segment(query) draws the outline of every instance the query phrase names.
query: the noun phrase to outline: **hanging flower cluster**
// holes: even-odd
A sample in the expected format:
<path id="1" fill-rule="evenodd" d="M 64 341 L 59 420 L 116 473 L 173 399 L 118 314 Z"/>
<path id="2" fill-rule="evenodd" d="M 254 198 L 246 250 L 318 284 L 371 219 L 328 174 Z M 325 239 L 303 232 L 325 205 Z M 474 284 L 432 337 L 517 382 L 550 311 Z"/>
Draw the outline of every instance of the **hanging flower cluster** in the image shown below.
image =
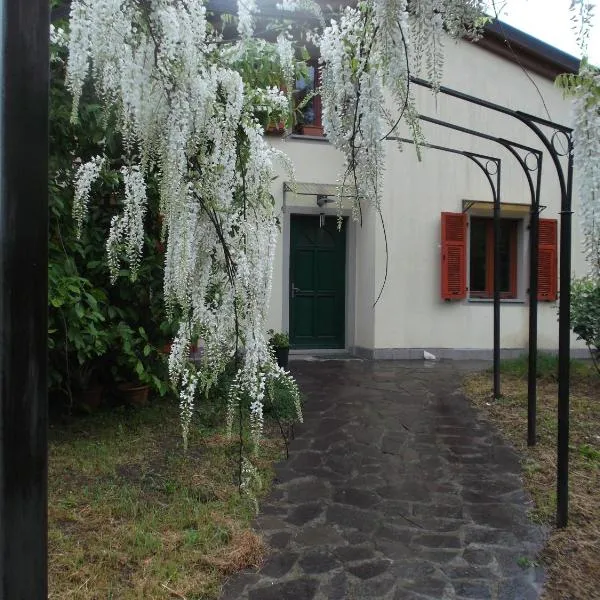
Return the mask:
<path id="1" fill-rule="evenodd" d="M 573 96 L 574 127 L 573 136 L 574 162 L 578 177 L 577 177 L 580 206 L 579 212 L 583 237 L 583 249 L 592 273 L 600 278 L 600 164 L 598 158 L 600 154 L 600 70 L 592 66 L 584 59 L 577 75 L 563 75 L 557 81 L 567 94 Z"/>
<path id="2" fill-rule="evenodd" d="M 418 146 L 422 136 L 410 91 L 410 75 L 418 72 L 421 62 L 425 62 L 427 74 L 435 89 L 439 87 L 443 64 L 443 31 L 454 37 L 478 36 L 484 2 L 478 0 L 364 0 L 355 7 L 346 7 L 338 20 L 332 20 L 320 38 L 322 79 L 323 125 L 329 140 L 345 154 L 347 168 L 341 187 L 351 186 L 356 190 L 355 215 L 359 212 L 361 203 L 366 200 L 379 209 L 384 150 L 383 142 L 394 131 L 401 120 L 406 121 Z M 393 100 L 393 111 L 385 100 Z"/>
<path id="3" fill-rule="evenodd" d="M 73 208 L 73 216 L 75 221 L 77 234 L 80 235 L 84 221 L 87 215 L 90 191 L 92 184 L 96 181 L 100 174 L 105 159 L 99 155 L 86 162 L 79 165 L 75 173 L 75 178 Z"/>
<path id="4" fill-rule="evenodd" d="M 246 88 L 239 73 L 231 66 L 243 50 L 244 40 L 226 48 L 207 24 L 205 6 L 198 0 L 72 0 L 67 83 L 74 96 L 74 118 L 85 81 L 90 72 L 98 94 L 115 116 L 128 153 L 127 164 L 120 172 L 124 190 L 123 211 L 113 219 L 107 245 L 112 279 L 116 277 L 122 256 L 128 260 L 134 276 L 143 248 L 147 177 L 151 172 L 158 180 L 166 246 L 164 284 L 166 306 L 182 317 L 169 360 L 170 376 L 181 392 L 182 431 L 187 439 L 196 394 L 206 390 L 232 360 L 238 365 L 231 396 L 249 407 L 253 440 L 258 441 L 262 427 L 262 405 L 267 378 L 289 378 L 273 365 L 266 338 L 266 319 L 271 291 L 271 277 L 278 230 L 271 192 L 275 161 L 284 158 L 267 143 L 257 113 L 280 114 L 290 109 L 285 94 L 277 88 Z M 79 226 L 84 219 L 91 184 L 104 165 L 101 156 L 81 167 L 77 176 L 74 212 Z M 252 34 L 253 2 L 240 2 L 239 32 L 244 39 Z M 188 361 L 190 346 L 200 336 L 204 342 L 204 353 L 197 368 Z M 282 39 L 275 46 L 285 58 L 284 70 L 289 74 L 291 55 L 288 42 Z"/>

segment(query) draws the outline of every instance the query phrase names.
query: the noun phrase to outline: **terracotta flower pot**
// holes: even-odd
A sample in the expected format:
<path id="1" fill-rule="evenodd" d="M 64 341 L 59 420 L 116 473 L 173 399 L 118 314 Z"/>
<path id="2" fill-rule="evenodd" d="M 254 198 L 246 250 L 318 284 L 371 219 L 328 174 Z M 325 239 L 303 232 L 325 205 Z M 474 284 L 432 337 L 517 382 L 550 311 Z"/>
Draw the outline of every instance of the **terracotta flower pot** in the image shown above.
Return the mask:
<path id="1" fill-rule="evenodd" d="M 149 386 L 147 385 L 136 383 L 123 383 L 118 385 L 118 391 L 124 401 L 134 406 L 145 406 L 148 402 L 149 390 Z"/>
<path id="2" fill-rule="evenodd" d="M 96 385 L 86 389 L 82 390 L 79 397 L 81 404 L 89 409 L 95 410 L 100 406 L 102 402 L 103 388 L 101 385 Z"/>
<path id="3" fill-rule="evenodd" d="M 324 135 L 323 128 L 322 126 L 308 125 L 303 125 L 302 130 L 304 135 L 323 137 Z"/>
<path id="4" fill-rule="evenodd" d="M 266 135 L 277 136 L 282 136 L 285 132 L 285 124 L 283 121 L 277 124 L 272 124 L 266 127 L 265 131 Z"/>

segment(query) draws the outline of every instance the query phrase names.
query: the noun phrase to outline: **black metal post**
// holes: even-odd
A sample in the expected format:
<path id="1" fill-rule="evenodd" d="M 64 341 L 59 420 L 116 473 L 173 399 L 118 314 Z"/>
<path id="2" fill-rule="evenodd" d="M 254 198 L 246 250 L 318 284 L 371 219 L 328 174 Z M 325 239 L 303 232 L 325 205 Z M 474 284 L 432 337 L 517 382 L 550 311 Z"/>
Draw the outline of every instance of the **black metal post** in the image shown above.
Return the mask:
<path id="1" fill-rule="evenodd" d="M 566 194 L 562 196 L 560 219 L 560 275 L 559 318 L 558 412 L 557 459 L 557 510 L 556 521 L 557 527 L 562 528 L 568 524 L 568 508 L 569 500 L 568 489 L 569 445 L 569 408 L 570 400 L 569 395 L 570 373 L 570 307 L 571 285 L 571 251 L 573 164 L 572 140 L 569 136 L 568 143 L 568 165 Z"/>
<path id="2" fill-rule="evenodd" d="M 537 173 L 537 183 L 535 199 L 531 206 L 529 234 L 530 238 L 529 283 L 529 327 L 528 350 L 528 408 L 527 441 L 529 447 L 535 446 L 536 442 L 537 398 L 537 340 L 538 318 L 538 273 L 539 227 L 540 198 L 541 180 L 541 161 L 539 161 Z"/>
<path id="3" fill-rule="evenodd" d="M 493 280 L 493 301 L 494 305 L 493 310 L 493 396 L 495 400 L 499 399 L 501 395 L 500 384 L 500 282 L 500 191 L 499 189 L 500 179 L 498 176 L 498 188 L 494 197 L 493 218 L 493 237 L 494 241 L 493 252 L 494 275 Z"/>
<path id="4" fill-rule="evenodd" d="M 0 598 L 7 600 L 42 600 L 47 598 L 47 383 L 46 360 L 47 334 L 48 118 L 49 43 L 49 0 L 10 1 L 0 0 L 2 23 L 0 73 L 0 284 Z"/>

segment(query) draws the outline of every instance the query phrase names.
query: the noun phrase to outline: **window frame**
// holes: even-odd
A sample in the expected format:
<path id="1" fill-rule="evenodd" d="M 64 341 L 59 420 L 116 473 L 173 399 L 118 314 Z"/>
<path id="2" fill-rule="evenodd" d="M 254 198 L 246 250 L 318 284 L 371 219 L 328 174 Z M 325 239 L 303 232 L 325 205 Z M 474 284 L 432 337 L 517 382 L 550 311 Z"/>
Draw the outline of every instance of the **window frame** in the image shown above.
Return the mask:
<path id="1" fill-rule="evenodd" d="M 298 124 L 293 127 L 293 135 L 317 137 L 325 137 L 322 121 L 322 102 L 320 94 L 315 94 L 313 100 L 314 122 L 306 126 L 320 130 L 317 132 L 305 133 L 303 124 Z M 319 60 L 316 58 L 312 58 L 307 61 L 307 66 L 314 68 L 314 89 L 317 89 L 321 84 L 321 71 L 319 67 Z"/>
<path id="2" fill-rule="evenodd" d="M 494 244 L 493 227 L 493 218 L 485 215 L 475 215 L 469 218 L 468 253 L 468 258 L 469 274 L 468 287 L 469 291 L 468 298 L 475 300 L 488 300 L 493 299 L 494 295 L 493 291 L 494 287 L 494 271 L 493 248 Z M 471 243 L 472 223 L 473 219 L 484 221 L 486 222 L 486 229 L 485 233 L 486 243 L 485 271 L 486 273 L 486 285 L 485 290 L 472 291 L 471 286 L 471 281 L 470 277 L 471 267 Z M 500 218 L 501 222 L 511 222 L 509 245 L 509 290 L 499 294 L 502 300 L 516 300 L 519 298 L 518 293 L 518 259 L 520 219 Z"/>

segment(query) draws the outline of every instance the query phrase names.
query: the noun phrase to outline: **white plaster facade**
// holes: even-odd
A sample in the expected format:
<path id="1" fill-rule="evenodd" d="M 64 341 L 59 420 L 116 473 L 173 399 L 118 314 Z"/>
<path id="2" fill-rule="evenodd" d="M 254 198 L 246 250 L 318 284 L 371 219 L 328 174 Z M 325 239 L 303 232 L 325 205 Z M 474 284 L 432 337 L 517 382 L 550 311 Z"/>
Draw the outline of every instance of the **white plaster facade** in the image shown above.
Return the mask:
<path id="1" fill-rule="evenodd" d="M 346 283 L 346 349 L 359 354 L 381 358 L 422 358 L 424 348 L 441 357 L 491 356 L 492 341 L 492 302 L 478 300 L 443 302 L 440 292 L 440 214 L 444 211 L 461 212 L 464 198 L 492 202 L 491 190 L 481 171 L 466 158 L 426 148 L 420 163 L 412 146 L 406 145 L 401 152 L 393 142 L 388 142 L 382 210 L 388 234 L 389 270 L 386 286 L 377 306 L 373 305 L 384 277 L 385 247 L 381 225 L 371 210 L 364 211 L 362 225 L 350 223 L 347 238 Z M 518 110 L 548 118 L 541 95 L 553 121 L 568 125 L 571 119 L 569 103 L 549 78 L 525 72 L 515 63 L 467 41 L 447 42 L 444 85 Z M 443 95 L 433 96 L 429 90 L 413 87 L 420 113 L 542 149 L 541 142 L 523 124 L 507 116 Z M 284 192 L 284 174 L 273 184 L 273 194 L 282 211 L 282 228 L 275 265 L 269 327 L 286 331 L 289 326 L 289 239 L 290 213 L 336 214 L 335 207 L 318 208 L 315 196 L 298 196 Z M 530 197 L 524 174 L 513 157 L 498 144 L 424 123 L 423 128 L 428 142 L 500 157 L 502 161 L 502 201 L 529 205 Z M 296 166 L 296 181 L 334 185 L 342 168 L 342 157 L 327 141 L 290 137 L 273 140 L 273 144 L 288 154 Z M 501 346 L 504 351 L 520 352 L 527 348 L 528 330 L 527 264 L 528 250 L 527 215 L 519 229 L 518 260 L 518 299 L 501 303 Z M 549 156 L 544 154 L 541 202 L 546 207 L 541 217 L 559 219 L 560 203 L 558 180 Z M 539 349 L 555 350 L 558 345 L 557 303 L 539 303 Z M 572 273 L 581 275 L 586 271 L 581 249 L 577 197 L 574 193 Z M 585 347 L 573 337 L 573 351 Z M 397 135 L 408 136 L 401 129 Z"/>

